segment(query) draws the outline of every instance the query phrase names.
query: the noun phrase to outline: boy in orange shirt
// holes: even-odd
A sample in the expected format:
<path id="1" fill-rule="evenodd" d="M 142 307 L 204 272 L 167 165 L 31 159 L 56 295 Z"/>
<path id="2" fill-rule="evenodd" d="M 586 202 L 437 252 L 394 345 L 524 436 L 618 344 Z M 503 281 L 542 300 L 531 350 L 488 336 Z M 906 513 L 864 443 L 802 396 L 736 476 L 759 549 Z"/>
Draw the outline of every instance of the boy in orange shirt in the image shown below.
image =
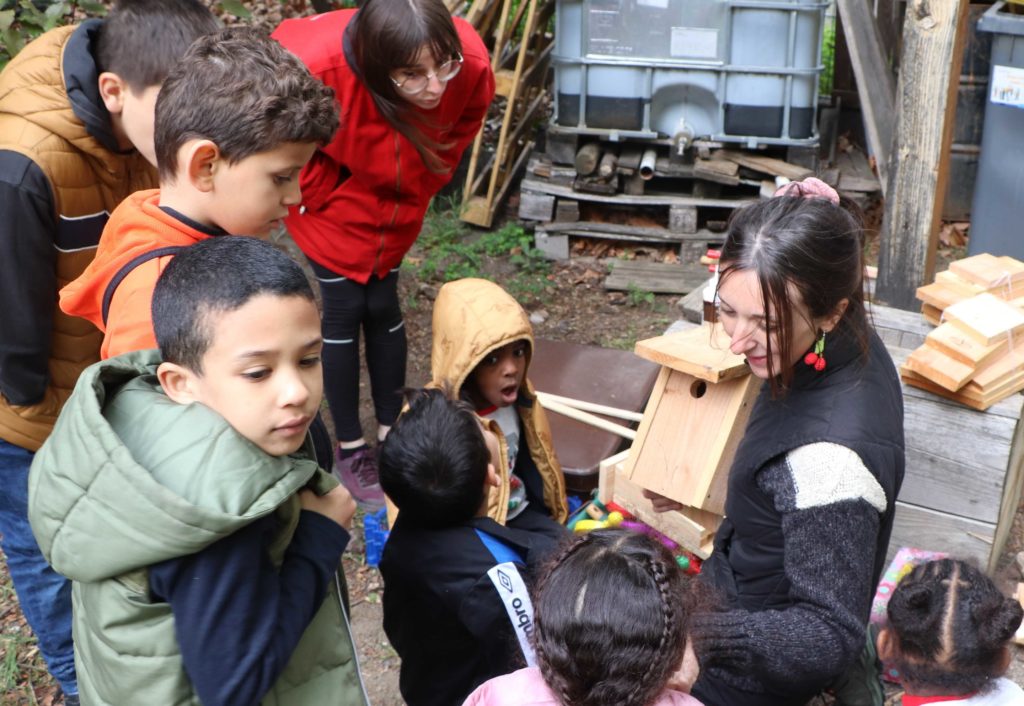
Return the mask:
<path id="1" fill-rule="evenodd" d="M 116 208 L 103 232 L 96 258 L 81 276 L 61 290 L 60 307 L 67 314 L 87 318 L 105 333 L 100 355 L 105 359 L 129 351 L 156 347 L 149 307 L 156 280 L 179 248 L 220 235 L 248 235 L 266 237 L 301 198 L 298 175 L 317 147 L 330 141 L 339 123 L 333 91 L 311 76 L 301 61 L 274 41 L 252 29 L 236 27 L 197 40 L 165 82 L 156 103 L 155 146 L 161 189 L 137 192 Z"/>

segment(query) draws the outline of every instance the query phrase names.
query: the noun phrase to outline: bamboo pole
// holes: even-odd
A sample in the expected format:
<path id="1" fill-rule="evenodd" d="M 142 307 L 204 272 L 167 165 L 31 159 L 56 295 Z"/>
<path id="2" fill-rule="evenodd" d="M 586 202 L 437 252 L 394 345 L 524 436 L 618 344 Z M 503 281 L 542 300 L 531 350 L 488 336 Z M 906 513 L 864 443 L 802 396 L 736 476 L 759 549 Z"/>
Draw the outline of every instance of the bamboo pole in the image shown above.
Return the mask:
<path id="1" fill-rule="evenodd" d="M 630 440 L 635 439 L 636 435 L 635 431 L 584 411 L 553 401 L 542 404 L 546 410 L 558 413 L 564 416 L 618 435 Z"/>
<path id="2" fill-rule="evenodd" d="M 640 422 L 644 416 L 640 413 L 576 399 L 545 392 L 537 391 L 536 393 L 542 404 L 546 407 L 549 402 L 555 402 L 581 410 L 626 420 Z"/>

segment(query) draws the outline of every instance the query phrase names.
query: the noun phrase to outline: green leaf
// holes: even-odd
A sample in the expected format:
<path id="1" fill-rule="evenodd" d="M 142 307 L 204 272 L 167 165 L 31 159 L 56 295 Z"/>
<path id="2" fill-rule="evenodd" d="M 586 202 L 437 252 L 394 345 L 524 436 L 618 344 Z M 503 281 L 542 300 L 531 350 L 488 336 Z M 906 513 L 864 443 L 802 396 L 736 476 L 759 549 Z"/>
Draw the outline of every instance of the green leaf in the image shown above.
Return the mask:
<path id="1" fill-rule="evenodd" d="M 4 11 L 0 11 L 0 32 L 3 32 L 9 29 L 14 20 L 14 10 L 6 10 Z"/>
<path id="2" fill-rule="evenodd" d="M 100 2 L 89 0 L 83 0 L 77 3 L 79 7 L 91 16 L 102 17 L 108 13 L 107 7 Z"/>
<path id="3" fill-rule="evenodd" d="M 243 19 L 247 19 L 252 17 L 251 11 L 239 0 L 221 0 L 218 4 L 223 11 Z"/>
<path id="4" fill-rule="evenodd" d="M 0 38 L 5 46 L 9 55 L 13 58 L 25 46 L 25 41 L 19 32 L 11 28 L 8 28 L 0 32 Z"/>
<path id="5" fill-rule="evenodd" d="M 47 17 L 52 19 L 61 17 L 69 12 L 70 8 L 67 2 L 63 1 L 59 2 L 56 2 L 47 7 L 44 13 Z"/>

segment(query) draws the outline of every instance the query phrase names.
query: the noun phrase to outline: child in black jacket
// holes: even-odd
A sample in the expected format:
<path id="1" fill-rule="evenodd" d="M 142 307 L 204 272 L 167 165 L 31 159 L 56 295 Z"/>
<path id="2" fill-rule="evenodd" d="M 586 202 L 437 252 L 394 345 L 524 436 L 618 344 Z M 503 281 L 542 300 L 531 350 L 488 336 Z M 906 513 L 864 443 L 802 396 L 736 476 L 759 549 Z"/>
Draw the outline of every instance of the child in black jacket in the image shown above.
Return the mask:
<path id="1" fill-rule="evenodd" d="M 386 544 L 380 566 L 385 585 L 383 601 L 385 632 L 402 659 L 399 690 L 409 706 L 460 704 L 475 687 L 489 679 L 531 663 L 527 637 L 532 627 L 532 612 L 524 581 L 527 570 L 553 549 L 556 541 L 547 535 L 502 526 L 486 516 L 486 488 L 499 482 L 491 460 L 497 452 L 497 438 L 483 429 L 469 405 L 449 400 L 441 390 L 427 390 L 416 396 L 383 443 L 379 462 L 381 486 L 400 512 Z"/>

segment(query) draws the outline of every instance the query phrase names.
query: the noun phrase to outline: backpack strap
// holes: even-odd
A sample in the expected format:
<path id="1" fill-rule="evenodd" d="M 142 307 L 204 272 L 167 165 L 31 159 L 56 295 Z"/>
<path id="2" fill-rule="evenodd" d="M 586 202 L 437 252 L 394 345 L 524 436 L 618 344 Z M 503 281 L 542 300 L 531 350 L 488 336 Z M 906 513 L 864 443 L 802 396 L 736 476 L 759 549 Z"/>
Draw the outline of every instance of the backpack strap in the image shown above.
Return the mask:
<path id="1" fill-rule="evenodd" d="M 515 633 L 527 666 L 536 667 L 536 658 L 530 640 L 534 625 L 532 604 L 528 590 L 518 570 L 518 566 L 525 566 L 524 560 L 512 547 L 479 529 L 475 529 L 476 533 L 498 563 L 489 570 L 487 574 L 504 606 L 511 625 Z"/>
<path id="2" fill-rule="evenodd" d="M 137 267 L 151 260 L 166 256 L 172 256 L 177 254 L 187 246 L 167 246 L 143 253 L 135 257 L 120 268 L 108 284 L 104 292 L 101 311 L 103 325 L 106 327 L 110 307 L 115 291 L 124 279 Z"/>

